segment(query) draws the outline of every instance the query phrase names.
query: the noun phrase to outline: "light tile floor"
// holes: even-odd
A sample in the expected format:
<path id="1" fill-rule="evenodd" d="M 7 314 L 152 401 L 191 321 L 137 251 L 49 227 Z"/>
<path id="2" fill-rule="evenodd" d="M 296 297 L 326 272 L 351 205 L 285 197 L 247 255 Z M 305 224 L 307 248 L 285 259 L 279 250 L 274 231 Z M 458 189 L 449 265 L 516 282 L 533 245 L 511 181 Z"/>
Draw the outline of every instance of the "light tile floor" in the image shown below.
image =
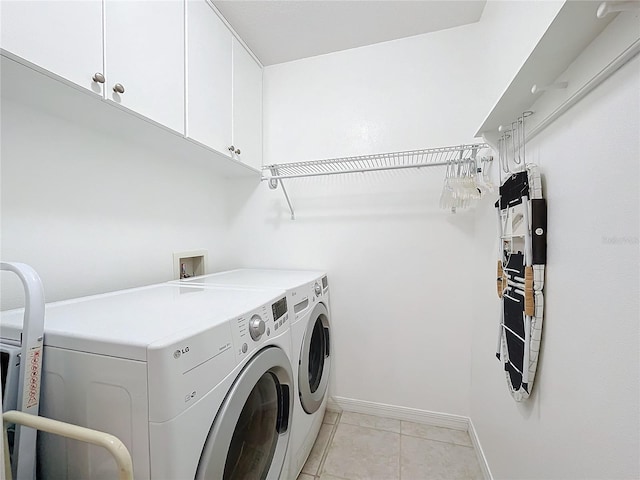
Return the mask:
<path id="1" fill-rule="evenodd" d="M 350 412 L 327 411 L 316 442 L 297 480 L 482 480 L 483 475 L 467 432 Z"/>

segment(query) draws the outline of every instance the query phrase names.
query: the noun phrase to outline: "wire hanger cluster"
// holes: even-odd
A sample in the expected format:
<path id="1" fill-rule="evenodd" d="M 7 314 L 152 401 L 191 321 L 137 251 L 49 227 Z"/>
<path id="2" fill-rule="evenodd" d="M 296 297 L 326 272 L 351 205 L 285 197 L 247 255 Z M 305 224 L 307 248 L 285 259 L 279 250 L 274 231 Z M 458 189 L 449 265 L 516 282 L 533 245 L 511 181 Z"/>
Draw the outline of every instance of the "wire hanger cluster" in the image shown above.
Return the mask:
<path id="1" fill-rule="evenodd" d="M 526 135 L 525 122 L 526 118 L 532 115 L 533 111 L 526 111 L 508 126 L 501 125 L 498 130 L 501 134 L 498 140 L 498 157 L 500 169 L 500 180 L 502 185 L 503 177 L 505 173 L 505 178 L 512 174 L 523 170 L 526 166 L 526 153 L 525 149 L 526 141 Z"/>
<path id="2" fill-rule="evenodd" d="M 442 193 L 440 199 L 440 208 L 446 209 L 454 213 L 460 208 L 467 208 L 472 206 L 488 191 L 493 191 L 494 187 L 488 174 L 488 165 L 493 160 L 493 156 L 477 156 L 478 152 L 474 152 L 471 158 L 465 158 L 461 153 L 459 158 L 450 160 L 447 166 Z"/>

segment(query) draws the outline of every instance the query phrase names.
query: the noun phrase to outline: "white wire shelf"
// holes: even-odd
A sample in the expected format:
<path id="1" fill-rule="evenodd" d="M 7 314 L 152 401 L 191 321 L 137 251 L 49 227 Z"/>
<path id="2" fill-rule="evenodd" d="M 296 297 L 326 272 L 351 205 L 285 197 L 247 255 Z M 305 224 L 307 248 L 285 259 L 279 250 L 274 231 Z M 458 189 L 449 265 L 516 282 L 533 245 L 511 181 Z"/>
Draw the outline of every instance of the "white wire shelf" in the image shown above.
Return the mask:
<path id="1" fill-rule="evenodd" d="M 268 165 L 263 166 L 264 173 L 262 179 L 268 181 L 271 189 L 281 186 L 291 212 L 291 218 L 295 219 L 294 211 L 282 180 L 291 179 L 346 174 L 387 171 L 405 169 L 418 169 L 437 166 L 446 166 L 455 163 L 459 164 L 476 160 L 477 152 L 489 146 L 484 143 L 444 147 L 356 156 Z"/>
<path id="2" fill-rule="evenodd" d="M 450 163 L 474 159 L 477 151 L 488 146 L 487 144 L 469 144 L 456 146 L 386 153 L 289 163 L 268 165 L 263 167 L 263 171 L 269 171 L 272 175 L 262 178 L 265 180 L 298 178 L 341 174 L 358 173 L 399 169 L 407 169 L 449 165 Z"/>

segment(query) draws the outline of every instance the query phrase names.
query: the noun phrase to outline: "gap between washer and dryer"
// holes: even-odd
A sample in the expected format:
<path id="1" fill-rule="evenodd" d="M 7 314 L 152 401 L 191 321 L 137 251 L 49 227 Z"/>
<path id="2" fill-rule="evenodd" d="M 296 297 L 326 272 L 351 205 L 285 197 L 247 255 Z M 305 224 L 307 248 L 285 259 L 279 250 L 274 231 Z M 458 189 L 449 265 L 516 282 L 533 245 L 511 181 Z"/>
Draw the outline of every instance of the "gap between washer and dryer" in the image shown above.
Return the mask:
<path id="1" fill-rule="evenodd" d="M 484 477 L 468 432 L 346 411 L 327 410 L 315 444 L 297 480 L 407 480 L 440 479 L 480 480 Z"/>

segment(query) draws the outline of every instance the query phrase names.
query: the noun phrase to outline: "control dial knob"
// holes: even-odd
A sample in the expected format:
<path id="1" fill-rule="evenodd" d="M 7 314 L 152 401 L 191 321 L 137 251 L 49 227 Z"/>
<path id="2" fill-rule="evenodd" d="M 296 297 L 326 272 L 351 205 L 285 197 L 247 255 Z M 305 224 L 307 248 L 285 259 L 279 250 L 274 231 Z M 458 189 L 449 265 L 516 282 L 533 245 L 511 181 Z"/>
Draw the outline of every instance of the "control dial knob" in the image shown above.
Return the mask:
<path id="1" fill-rule="evenodd" d="M 266 327 L 265 323 L 260 316 L 256 314 L 251 317 L 249 324 L 249 330 L 251 338 L 255 341 L 258 341 L 265 331 Z"/>
<path id="2" fill-rule="evenodd" d="M 314 289 L 316 296 L 319 296 L 321 293 L 322 292 L 320 284 L 317 281 L 314 286 Z"/>

